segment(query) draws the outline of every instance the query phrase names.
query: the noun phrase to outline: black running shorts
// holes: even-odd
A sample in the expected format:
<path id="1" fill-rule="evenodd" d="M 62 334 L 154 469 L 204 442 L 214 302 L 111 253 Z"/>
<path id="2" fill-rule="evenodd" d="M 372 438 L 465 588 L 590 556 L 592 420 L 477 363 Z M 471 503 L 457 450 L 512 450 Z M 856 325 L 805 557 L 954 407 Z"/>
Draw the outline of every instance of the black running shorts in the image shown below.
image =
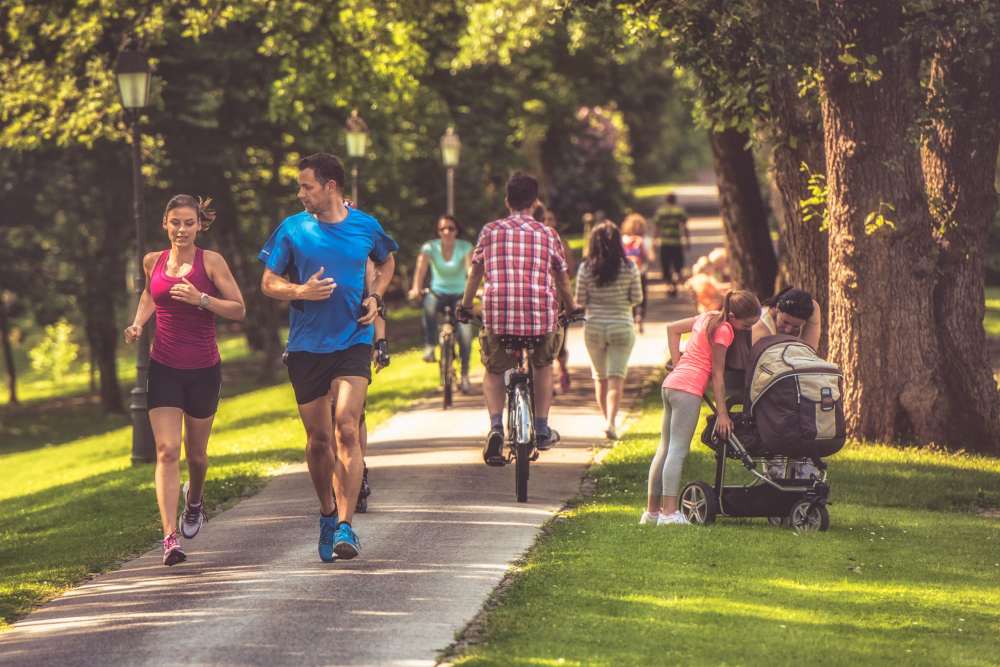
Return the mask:
<path id="1" fill-rule="evenodd" d="M 661 264 L 664 280 L 670 281 L 671 274 L 675 272 L 680 275 L 684 267 L 684 251 L 682 246 L 671 246 L 663 245 L 661 248 Z"/>
<path id="2" fill-rule="evenodd" d="M 367 344 L 359 344 L 344 350 L 329 353 L 289 352 L 285 354 L 285 363 L 288 369 L 288 374 L 293 387 L 297 404 L 302 405 L 311 402 L 327 394 L 334 379 L 339 377 L 352 376 L 362 377 L 371 382 L 371 354 L 372 346 Z"/>
<path id="3" fill-rule="evenodd" d="M 182 409 L 188 416 L 201 419 L 209 417 L 216 413 L 219 401 L 221 388 L 221 362 L 211 367 L 196 369 L 176 369 L 150 359 L 147 386 L 147 409 L 170 407 Z"/>

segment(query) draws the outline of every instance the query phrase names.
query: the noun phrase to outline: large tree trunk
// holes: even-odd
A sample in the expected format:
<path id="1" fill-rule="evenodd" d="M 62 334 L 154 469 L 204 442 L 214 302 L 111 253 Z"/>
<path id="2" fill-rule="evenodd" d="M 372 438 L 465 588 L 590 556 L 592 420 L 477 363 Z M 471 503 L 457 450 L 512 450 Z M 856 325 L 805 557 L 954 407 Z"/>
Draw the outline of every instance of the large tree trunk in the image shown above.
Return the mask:
<path id="1" fill-rule="evenodd" d="M 721 132 L 711 132 L 710 137 L 720 198 L 720 204 L 734 282 L 742 288 L 751 290 L 763 298 L 773 293 L 777 272 L 777 262 L 770 236 L 766 212 L 754 166 L 753 154 L 747 147 L 749 140 L 747 133 L 732 129 Z"/>
<path id="2" fill-rule="evenodd" d="M 17 395 L 17 382 L 16 371 L 10 339 L 9 323 L 7 306 L 3 298 L 2 292 L 0 294 L 0 338 L 2 338 L 2 342 L 5 365 L 8 379 L 8 400 L 10 404 L 17 405 L 19 402 Z"/>
<path id="3" fill-rule="evenodd" d="M 901 45 L 901 8 L 899 2 L 860 3 L 853 0 L 831 0 L 822 4 L 833 39 L 821 62 L 824 127 L 830 225 L 830 358 L 843 368 L 848 434 L 855 438 L 885 441 L 944 442 L 948 418 L 947 401 L 937 370 L 939 360 L 932 301 L 937 255 L 924 193 L 919 150 L 910 139 L 915 113 L 920 106 L 917 53 Z M 878 80 L 856 81 L 860 66 L 840 56 L 849 51 L 861 62 L 868 55 L 876 56 L 881 76 Z M 880 211 L 891 222 L 873 226 Z"/>
<path id="4" fill-rule="evenodd" d="M 808 175 L 800 168 L 804 163 L 811 172 L 823 173 L 825 169 L 821 112 L 811 102 L 798 96 L 795 82 L 789 74 L 774 81 L 771 88 L 772 110 L 772 127 L 774 136 L 773 165 L 775 186 L 780 194 L 781 205 L 778 223 L 782 252 L 781 262 L 788 274 L 782 278 L 790 285 L 810 292 L 821 306 L 823 325 L 819 353 L 824 356 L 827 352 L 829 325 L 828 310 L 829 260 L 827 231 L 821 229 L 822 221 L 817 219 L 804 221 L 799 202 L 808 197 Z"/>
<path id="5" fill-rule="evenodd" d="M 934 295 L 936 329 L 942 357 L 942 375 L 951 401 L 952 417 L 949 424 L 950 442 L 957 447 L 1000 454 L 1000 394 L 992 374 L 984 326 L 984 277 L 983 250 L 997 208 L 996 169 L 1000 131 L 995 113 L 1000 97 L 1000 49 L 994 49 L 989 67 L 984 68 L 965 61 L 962 41 L 951 35 L 942 35 L 932 67 L 929 95 L 945 97 L 949 108 L 962 110 L 959 119 L 944 113 L 935 118 L 932 134 L 923 149 L 923 163 L 931 213 L 937 226 L 940 251 L 938 269 L 940 277 Z"/>

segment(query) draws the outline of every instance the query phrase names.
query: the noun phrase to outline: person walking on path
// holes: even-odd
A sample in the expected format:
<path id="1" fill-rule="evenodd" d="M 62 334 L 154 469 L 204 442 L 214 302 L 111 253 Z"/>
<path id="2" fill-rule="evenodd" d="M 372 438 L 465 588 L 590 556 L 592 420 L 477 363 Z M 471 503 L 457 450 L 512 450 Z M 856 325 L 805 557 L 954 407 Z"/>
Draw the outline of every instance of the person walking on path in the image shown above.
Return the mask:
<path id="1" fill-rule="evenodd" d="M 678 205 L 676 195 L 672 192 L 667 194 L 665 202 L 656 211 L 652 220 L 654 233 L 659 242 L 661 267 L 663 279 L 668 285 L 668 293 L 672 298 L 677 296 L 679 286 L 682 282 L 682 276 L 685 262 L 684 251 L 691 249 L 691 240 L 687 225 L 687 215 L 684 209 Z"/>
<path id="2" fill-rule="evenodd" d="M 189 195 L 176 195 L 167 202 L 162 224 L 170 243 L 169 249 L 148 253 L 143 259 L 146 287 L 142 294 L 132 323 L 124 331 L 125 342 L 130 344 L 138 340 L 145 325 L 155 312 L 157 326 L 150 354 L 147 393 L 148 414 L 156 445 L 155 486 L 163 531 L 163 563 L 169 567 L 187 559 L 177 532 L 177 510 L 180 487 L 179 460 L 182 438 L 187 460 L 189 479 L 183 486 L 184 507 L 179 526 L 181 534 L 188 539 L 195 538 L 204 523 L 203 493 L 208 464 L 207 446 L 221 391 L 221 361 L 216 341 L 215 315 L 238 321 L 245 317 L 244 300 L 225 260 L 219 253 L 201 249 L 196 244 L 198 234 L 207 230 L 215 219 L 215 212 L 209 207 L 211 200 L 196 199 Z"/>
<path id="3" fill-rule="evenodd" d="M 532 213 L 538 202 L 538 183 L 533 177 L 518 173 L 511 177 L 506 186 L 507 217 L 487 223 L 481 232 L 472 259 L 471 269 L 458 319 L 468 320 L 476 291 L 485 276 L 486 282 L 483 300 L 483 328 L 480 334 L 481 359 L 486 370 L 483 383 L 485 400 L 490 420 L 490 429 L 483 452 L 484 461 L 491 466 L 503 466 L 503 412 L 505 397 L 503 373 L 515 365 L 514 359 L 505 351 L 500 337 L 509 335 L 539 337 L 541 342 L 534 348 L 530 362 L 534 369 L 535 428 L 539 449 L 549 449 L 558 439 L 558 434 L 547 425 L 553 390 L 552 364 L 561 344 L 563 333 L 558 324 L 558 306 L 560 298 L 569 311 L 579 310 L 572 296 L 561 240 L 557 232 L 534 219 Z"/>
<path id="4" fill-rule="evenodd" d="M 649 468 L 647 508 L 640 518 L 640 524 L 654 523 L 658 525 L 687 524 L 687 520 L 678 510 L 677 500 L 684 463 L 699 419 L 702 398 L 711 377 L 715 397 L 724 397 L 716 401 L 718 413 L 715 428 L 720 437 L 727 438 L 733 429 L 726 407 L 724 374 L 726 353 L 737 331 L 749 331 L 760 316 L 760 303 L 750 291 L 738 290 L 726 294 L 721 311 L 712 311 L 693 317 L 671 322 L 668 326 L 668 346 L 673 368 L 661 385 L 664 408 L 660 443 Z M 682 356 L 680 348 L 681 336 L 689 331 L 692 335 Z"/>
<path id="5" fill-rule="evenodd" d="M 265 264 L 261 285 L 263 294 L 280 301 L 301 301 L 302 308 L 290 308 L 290 329 L 285 358 L 301 419 L 306 432 L 306 461 L 320 505 L 319 557 L 325 562 L 356 557 L 362 546 L 351 524 L 363 478 L 364 462 L 360 444 L 359 423 L 371 377 L 373 330 L 371 323 L 383 308 L 382 297 L 394 271 L 397 246 L 375 218 L 344 204 L 345 173 L 340 159 L 324 152 L 304 158 L 299 163 L 298 196 L 306 210 L 285 219 L 272 234 L 257 257 Z M 364 297 L 366 262 L 371 255 L 378 271 L 369 294 Z M 282 276 L 294 262 L 298 280 L 291 281 Z"/>
<path id="6" fill-rule="evenodd" d="M 576 301 L 586 309 L 586 322 L 584 326 L 584 339 L 591 361 L 597 402 L 606 421 L 605 435 L 609 439 L 617 439 L 616 418 L 620 406 L 629 358 L 636 336 L 632 322 L 632 310 L 643 298 L 639 269 L 625 257 L 619 230 L 613 223 L 605 222 L 594 228 L 589 238 L 587 259 L 581 264 L 576 283 Z"/>
<path id="7" fill-rule="evenodd" d="M 429 265 L 431 273 L 431 286 L 423 298 L 422 322 L 425 339 L 424 361 L 434 362 L 438 335 L 437 326 L 437 314 L 445 309 L 455 309 L 463 296 L 470 266 L 473 247 L 469 241 L 459 238 L 461 227 L 452 215 L 443 215 L 437 220 L 438 239 L 424 243 L 418 256 L 411 289 L 408 295 L 411 301 L 417 301 L 420 297 Z M 457 328 L 461 367 L 460 390 L 465 394 L 470 393 L 469 369 L 472 341 L 472 326 L 467 323 L 460 323 Z"/>
<path id="8" fill-rule="evenodd" d="M 646 235 L 647 225 L 644 217 L 636 213 L 631 213 L 623 221 L 621 227 L 621 237 L 625 255 L 637 268 L 640 274 L 642 301 L 634 307 L 634 319 L 636 327 L 639 333 L 643 333 L 643 323 L 645 316 L 648 291 L 648 281 L 647 274 L 649 262 L 653 260 L 655 256 L 653 252 L 651 241 Z"/>

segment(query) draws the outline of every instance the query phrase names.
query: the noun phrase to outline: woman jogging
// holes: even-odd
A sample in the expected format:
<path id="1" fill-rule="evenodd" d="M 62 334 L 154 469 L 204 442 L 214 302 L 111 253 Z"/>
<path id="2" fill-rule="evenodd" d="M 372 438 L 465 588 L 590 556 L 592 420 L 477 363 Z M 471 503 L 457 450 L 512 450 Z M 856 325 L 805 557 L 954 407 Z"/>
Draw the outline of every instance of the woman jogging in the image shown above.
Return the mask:
<path id="1" fill-rule="evenodd" d="M 147 282 L 132 324 L 125 329 L 125 341 L 130 344 L 139 338 L 143 327 L 155 312 L 157 318 L 148 377 L 147 398 L 149 418 L 156 444 L 155 488 L 163 529 L 163 564 L 169 566 L 187 560 L 177 533 L 177 510 L 180 481 L 179 459 L 183 430 L 189 477 L 183 488 L 185 505 L 179 527 L 182 535 L 189 539 L 195 537 L 203 524 L 202 497 L 207 467 L 207 444 L 218 403 L 221 384 L 221 367 L 215 332 L 215 315 L 241 321 L 246 313 L 243 298 L 226 262 L 219 253 L 203 250 L 196 245 L 197 235 L 211 225 L 216 215 L 209 207 L 210 199 L 203 201 L 188 195 L 176 195 L 168 201 L 162 223 L 170 243 L 169 249 L 148 254 L 142 259 Z"/>

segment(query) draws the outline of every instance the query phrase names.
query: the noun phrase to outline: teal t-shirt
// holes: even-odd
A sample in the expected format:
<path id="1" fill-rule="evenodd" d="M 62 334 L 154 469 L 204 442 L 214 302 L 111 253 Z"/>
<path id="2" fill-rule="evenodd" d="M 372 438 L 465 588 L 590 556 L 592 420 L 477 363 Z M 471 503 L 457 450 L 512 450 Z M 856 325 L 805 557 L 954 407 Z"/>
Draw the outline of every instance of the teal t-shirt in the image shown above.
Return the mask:
<path id="1" fill-rule="evenodd" d="M 442 254 L 441 239 L 426 242 L 421 248 L 420 252 L 428 256 L 431 269 L 431 290 L 441 294 L 463 294 L 465 289 L 467 277 L 466 258 L 473 249 L 472 243 L 457 238 L 451 258 L 446 261 Z"/>

